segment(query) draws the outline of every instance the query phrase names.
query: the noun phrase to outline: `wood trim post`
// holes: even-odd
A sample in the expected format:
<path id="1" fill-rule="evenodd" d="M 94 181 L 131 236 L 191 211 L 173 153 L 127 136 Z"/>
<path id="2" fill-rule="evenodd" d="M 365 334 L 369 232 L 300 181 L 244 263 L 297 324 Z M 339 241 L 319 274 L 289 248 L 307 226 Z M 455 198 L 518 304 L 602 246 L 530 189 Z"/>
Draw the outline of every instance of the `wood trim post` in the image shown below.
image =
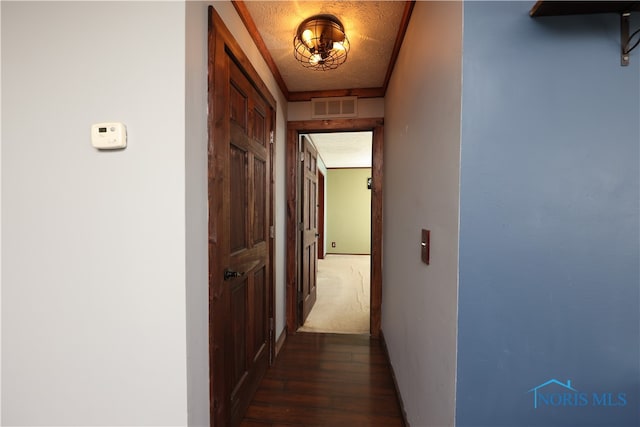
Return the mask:
<path id="1" fill-rule="evenodd" d="M 373 338 L 379 338 L 381 333 L 382 280 L 382 248 L 383 226 L 383 154 L 384 130 L 382 125 L 377 125 L 373 131 L 372 151 L 371 220 L 371 272 L 370 333 Z"/>

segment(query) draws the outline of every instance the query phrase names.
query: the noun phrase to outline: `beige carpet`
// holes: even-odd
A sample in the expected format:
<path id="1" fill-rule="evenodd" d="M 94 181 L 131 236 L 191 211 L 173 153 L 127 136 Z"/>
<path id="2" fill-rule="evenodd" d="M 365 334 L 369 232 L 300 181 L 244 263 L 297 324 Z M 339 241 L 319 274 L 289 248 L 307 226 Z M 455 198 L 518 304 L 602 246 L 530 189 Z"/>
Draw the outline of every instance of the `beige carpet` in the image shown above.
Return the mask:
<path id="1" fill-rule="evenodd" d="M 317 294 L 317 300 L 305 323 L 299 330 L 305 332 L 320 332 L 362 334 L 369 333 L 370 299 L 370 255 L 326 255 L 324 259 L 318 260 Z"/>

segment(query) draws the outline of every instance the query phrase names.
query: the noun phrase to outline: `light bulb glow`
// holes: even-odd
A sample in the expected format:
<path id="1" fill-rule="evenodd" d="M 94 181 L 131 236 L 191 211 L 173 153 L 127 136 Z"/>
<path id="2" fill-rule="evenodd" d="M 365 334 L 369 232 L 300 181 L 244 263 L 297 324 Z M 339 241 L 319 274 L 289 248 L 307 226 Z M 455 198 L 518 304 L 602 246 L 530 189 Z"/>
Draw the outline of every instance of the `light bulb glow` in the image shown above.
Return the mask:
<path id="1" fill-rule="evenodd" d="M 308 48 L 312 48 L 314 47 L 313 38 L 313 33 L 311 30 L 307 29 L 302 34 L 302 39 L 305 44 Z"/>

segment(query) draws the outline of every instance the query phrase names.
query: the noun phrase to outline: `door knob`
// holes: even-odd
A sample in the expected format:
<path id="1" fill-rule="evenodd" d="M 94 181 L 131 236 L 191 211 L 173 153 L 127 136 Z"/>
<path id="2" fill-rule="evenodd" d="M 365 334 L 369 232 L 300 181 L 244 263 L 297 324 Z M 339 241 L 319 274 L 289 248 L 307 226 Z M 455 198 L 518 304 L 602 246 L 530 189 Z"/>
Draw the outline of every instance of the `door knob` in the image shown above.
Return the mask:
<path id="1" fill-rule="evenodd" d="M 243 274 L 241 273 L 227 269 L 225 269 L 224 274 L 224 279 L 225 281 L 235 278 L 239 277 Z"/>

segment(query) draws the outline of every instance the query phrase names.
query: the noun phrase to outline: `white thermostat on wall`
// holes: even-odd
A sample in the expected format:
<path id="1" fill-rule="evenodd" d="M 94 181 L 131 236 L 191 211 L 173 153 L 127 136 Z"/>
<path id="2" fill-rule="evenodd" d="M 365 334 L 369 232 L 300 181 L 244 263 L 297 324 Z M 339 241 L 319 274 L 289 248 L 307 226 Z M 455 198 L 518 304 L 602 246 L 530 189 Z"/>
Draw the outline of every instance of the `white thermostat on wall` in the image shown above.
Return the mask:
<path id="1" fill-rule="evenodd" d="M 91 140 L 93 147 L 101 150 L 118 149 L 126 148 L 127 144 L 126 126 L 122 123 L 115 122 L 113 123 L 103 123 L 93 124 L 91 128 Z"/>

